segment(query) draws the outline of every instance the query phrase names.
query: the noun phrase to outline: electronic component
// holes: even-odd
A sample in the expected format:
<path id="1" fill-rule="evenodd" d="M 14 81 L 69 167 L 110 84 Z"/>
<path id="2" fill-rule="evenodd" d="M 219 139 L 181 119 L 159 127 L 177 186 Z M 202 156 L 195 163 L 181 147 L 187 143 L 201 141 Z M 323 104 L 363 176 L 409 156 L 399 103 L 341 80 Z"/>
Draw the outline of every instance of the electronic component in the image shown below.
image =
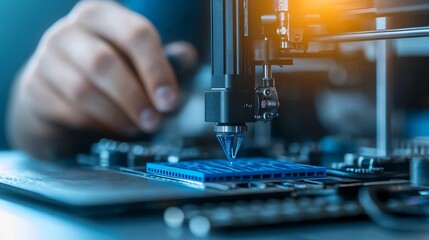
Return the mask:
<path id="1" fill-rule="evenodd" d="M 351 154 L 346 154 L 343 162 L 337 162 L 332 164 L 330 169 L 327 170 L 328 174 L 335 176 L 349 178 L 364 180 L 373 180 L 377 179 L 379 180 L 397 178 L 407 179 L 409 174 L 408 173 L 409 157 L 389 157 L 363 156 Z"/>
<path id="2" fill-rule="evenodd" d="M 429 186 L 429 172 L 428 174 L 429 168 L 429 160 L 427 157 L 423 156 L 416 156 L 412 158 L 410 165 L 410 178 L 412 185 L 417 186 Z"/>
<path id="3" fill-rule="evenodd" d="M 144 167 L 147 162 L 163 161 L 174 162 L 185 160 L 204 159 L 208 159 L 222 157 L 224 153 L 217 147 L 211 147 L 211 142 L 207 143 L 204 139 L 195 138 L 193 139 L 183 139 L 179 142 L 173 144 L 164 142 L 155 143 L 147 142 L 123 142 L 110 139 L 101 139 L 92 145 L 90 154 L 80 154 L 77 158 L 78 163 L 85 165 L 107 167 Z M 194 141 L 199 142 L 202 146 L 197 147 Z"/>
<path id="4" fill-rule="evenodd" d="M 279 161 L 265 158 L 251 158 L 249 159 L 237 159 L 232 163 L 226 160 L 212 160 L 186 161 L 175 163 L 147 163 L 146 170 L 148 173 L 187 180 L 202 182 L 242 182 L 260 180 L 302 179 L 324 177 L 326 174 L 326 169 L 323 167 Z"/>

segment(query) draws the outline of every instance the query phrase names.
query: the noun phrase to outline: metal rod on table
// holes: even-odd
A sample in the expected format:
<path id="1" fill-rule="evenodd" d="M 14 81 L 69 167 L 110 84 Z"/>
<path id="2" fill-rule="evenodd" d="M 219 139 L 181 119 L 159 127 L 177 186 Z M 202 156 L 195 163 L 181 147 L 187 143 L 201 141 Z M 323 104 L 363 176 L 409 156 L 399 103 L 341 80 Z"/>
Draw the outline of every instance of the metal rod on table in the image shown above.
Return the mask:
<path id="1" fill-rule="evenodd" d="M 331 42 L 341 42 L 362 41 L 381 40 L 401 38 L 405 38 L 424 37 L 429 36 L 429 27 L 419 27 L 415 28 L 410 28 L 392 29 L 388 30 L 384 29 L 378 29 L 375 31 L 367 31 L 344 34 L 330 36 L 317 38 L 315 39 L 316 41 Z M 381 17 L 376 19 L 381 19 Z"/>

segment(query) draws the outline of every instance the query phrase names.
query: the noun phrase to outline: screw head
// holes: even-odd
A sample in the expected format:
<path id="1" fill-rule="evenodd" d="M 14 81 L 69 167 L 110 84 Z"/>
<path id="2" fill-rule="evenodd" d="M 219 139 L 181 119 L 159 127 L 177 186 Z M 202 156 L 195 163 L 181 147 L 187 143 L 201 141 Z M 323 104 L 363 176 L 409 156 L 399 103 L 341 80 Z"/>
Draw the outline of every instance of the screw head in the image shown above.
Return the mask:
<path id="1" fill-rule="evenodd" d="M 299 41 L 300 39 L 300 35 L 294 35 L 294 39 L 295 41 Z"/>
<path id="2" fill-rule="evenodd" d="M 287 28 L 285 27 L 281 27 L 277 29 L 277 34 L 280 35 L 286 35 L 287 33 Z"/>
<path id="3" fill-rule="evenodd" d="M 263 114 L 264 121 L 265 120 L 270 120 L 271 118 L 271 114 L 266 112 L 266 113 Z"/>
<path id="4" fill-rule="evenodd" d="M 264 95 L 266 96 L 270 96 L 271 95 L 271 91 L 269 89 L 265 89 L 263 92 Z"/>

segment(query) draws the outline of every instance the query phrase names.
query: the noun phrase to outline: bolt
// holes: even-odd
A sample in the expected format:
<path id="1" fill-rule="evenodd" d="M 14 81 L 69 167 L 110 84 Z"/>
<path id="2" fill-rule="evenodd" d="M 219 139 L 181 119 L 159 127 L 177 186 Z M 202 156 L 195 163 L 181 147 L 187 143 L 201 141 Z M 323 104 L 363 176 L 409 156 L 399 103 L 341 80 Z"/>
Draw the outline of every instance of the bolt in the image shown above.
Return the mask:
<path id="1" fill-rule="evenodd" d="M 294 38 L 295 41 L 299 41 L 300 39 L 300 35 L 295 35 Z"/>
<path id="2" fill-rule="evenodd" d="M 271 95 L 271 91 L 269 89 L 265 89 L 263 92 L 264 95 L 266 96 L 270 96 Z"/>
<path id="3" fill-rule="evenodd" d="M 285 27 L 281 27 L 277 29 L 277 34 L 280 35 L 286 35 L 287 33 L 287 28 Z"/>
<path id="4" fill-rule="evenodd" d="M 266 113 L 263 114 L 264 121 L 265 120 L 270 120 L 271 118 L 271 114 L 266 112 Z"/>

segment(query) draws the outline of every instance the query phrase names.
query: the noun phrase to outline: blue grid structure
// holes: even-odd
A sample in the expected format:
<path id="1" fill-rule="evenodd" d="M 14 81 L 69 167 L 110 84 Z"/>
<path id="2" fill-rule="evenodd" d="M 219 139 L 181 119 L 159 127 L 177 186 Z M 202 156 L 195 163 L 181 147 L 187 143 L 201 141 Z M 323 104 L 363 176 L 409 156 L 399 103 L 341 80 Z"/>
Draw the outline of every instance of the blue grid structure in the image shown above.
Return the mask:
<path id="1" fill-rule="evenodd" d="M 249 159 L 235 159 L 232 163 L 227 160 L 208 160 L 186 161 L 175 163 L 147 163 L 146 167 L 146 171 L 152 174 L 181 179 L 202 182 L 240 182 L 264 180 L 302 179 L 319 178 L 326 176 L 326 168 L 322 167 L 275 160 L 264 158 L 253 158 Z"/>

